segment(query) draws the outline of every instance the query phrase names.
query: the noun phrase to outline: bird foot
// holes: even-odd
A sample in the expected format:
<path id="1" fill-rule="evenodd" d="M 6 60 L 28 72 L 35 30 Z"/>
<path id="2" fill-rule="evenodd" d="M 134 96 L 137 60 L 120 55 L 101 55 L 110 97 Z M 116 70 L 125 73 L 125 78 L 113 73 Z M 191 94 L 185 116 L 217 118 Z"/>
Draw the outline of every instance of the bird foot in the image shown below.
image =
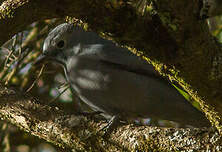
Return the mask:
<path id="1" fill-rule="evenodd" d="M 118 116 L 113 116 L 109 121 L 107 125 L 106 125 L 98 131 L 100 132 L 104 132 L 103 138 L 104 137 L 105 138 L 109 138 L 111 134 L 116 128 L 120 126 L 121 122 L 120 124 L 120 117 Z"/>

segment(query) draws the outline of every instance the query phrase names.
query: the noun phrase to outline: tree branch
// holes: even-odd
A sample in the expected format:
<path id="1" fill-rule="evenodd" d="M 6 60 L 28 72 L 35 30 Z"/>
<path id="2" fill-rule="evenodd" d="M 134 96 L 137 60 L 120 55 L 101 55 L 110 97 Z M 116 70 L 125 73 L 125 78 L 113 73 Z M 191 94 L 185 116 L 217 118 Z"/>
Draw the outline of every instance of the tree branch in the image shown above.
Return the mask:
<path id="1" fill-rule="evenodd" d="M 44 102 L 37 100 L 27 95 L 22 94 L 13 89 L 7 88 L 1 85 L 0 86 L 0 117 L 7 120 L 21 129 L 32 134 L 69 150 L 76 150 L 87 151 L 91 150 L 96 151 L 137 151 L 135 150 L 144 151 L 152 150 L 167 151 L 178 151 L 192 149 L 195 151 L 218 148 L 222 151 L 222 145 L 219 141 L 220 135 L 216 132 L 212 130 L 200 129 L 187 129 L 165 128 L 142 126 L 128 125 L 122 126 L 112 133 L 110 138 L 104 139 L 99 131 L 99 129 L 105 125 L 105 123 L 82 116 L 72 115 L 65 115 L 63 111 L 55 107 L 50 107 L 44 104 Z"/>

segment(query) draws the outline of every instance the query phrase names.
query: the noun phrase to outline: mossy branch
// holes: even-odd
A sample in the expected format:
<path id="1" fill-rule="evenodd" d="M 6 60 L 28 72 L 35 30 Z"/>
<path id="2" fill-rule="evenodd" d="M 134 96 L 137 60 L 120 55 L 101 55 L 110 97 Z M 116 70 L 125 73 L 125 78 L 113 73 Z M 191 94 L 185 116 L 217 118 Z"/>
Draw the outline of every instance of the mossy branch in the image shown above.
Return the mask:
<path id="1" fill-rule="evenodd" d="M 86 117 L 78 115 L 67 115 L 61 110 L 55 107 L 50 107 L 44 104 L 44 102 L 35 99 L 28 95 L 25 95 L 13 89 L 0 85 L 0 115 L 2 119 L 4 119 L 17 126 L 21 129 L 31 134 L 71 151 L 71 150 L 84 151 L 147 151 L 151 150 L 164 151 L 179 151 L 191 149 L 198 151 L 209 149 L 214 149 L 217 147 L 222 150 L 221 142 L 219 142 L 220 136 L 218 132 L 216 131 L 204 129 L 187 129 L 163 128 L 143 126 L 127 125 L 122 126 L 112 133 L 110 137 L 104 139 L 99 131 L 106 123 L 90 119 Z"/>

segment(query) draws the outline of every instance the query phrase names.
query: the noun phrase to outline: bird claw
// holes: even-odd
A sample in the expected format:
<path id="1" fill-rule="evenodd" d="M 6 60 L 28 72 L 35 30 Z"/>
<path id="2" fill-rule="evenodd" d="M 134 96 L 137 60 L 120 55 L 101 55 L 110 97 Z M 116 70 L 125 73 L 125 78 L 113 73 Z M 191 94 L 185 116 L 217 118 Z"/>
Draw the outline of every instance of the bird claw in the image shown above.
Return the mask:
<path id="1" fill-rule="evenodd" d="M 108 124 L 103 127 L 98 131 L 100 132 L 104 132 L 103 138 L 104 136 L 104 138 L 108 138 L 111 134 L 113 131 L 114 130 L 120 125 L 120 120 L 119 116 L 114 116 L 109 120 Z"/>
<path id="2" fill-rule="evenodd" d="M 104 139 L 108 139 L 110 136 L 113 130 L 117 128 L 119 126 L 120 120 L 118 116 L 113 116 L 109 121 L 107 125 L 106 125 L 100 129 L 94 134 L 95 133 L 91 134 L 90 134 L 85 138 L 83 139 L 88 140 L 89 140 L 89 139 L 99 135 L 100 137 L 101 135 Z M 95 115 L 97 112 L 94 112 Z"/>

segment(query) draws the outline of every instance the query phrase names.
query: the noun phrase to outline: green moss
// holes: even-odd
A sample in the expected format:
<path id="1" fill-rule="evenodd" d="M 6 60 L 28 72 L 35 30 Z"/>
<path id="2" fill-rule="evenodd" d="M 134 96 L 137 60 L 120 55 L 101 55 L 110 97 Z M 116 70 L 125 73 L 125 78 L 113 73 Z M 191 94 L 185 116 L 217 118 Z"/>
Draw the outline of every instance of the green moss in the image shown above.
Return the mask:
<path id="1" fill-rule="evenodd" d="M 172 18 L 170 13 L 166 12 L 164 13 L 160 13 L 158 14 L 160 18 L 161 22 L 162 20 L 163 25 L 167 26 L 167 28 L 175 32 L 176 30 L 177 32 L 179 24 L 177 23 L 178 21 L 177 20 Z"/>
<path id="2" fill-rule="evenodd" d="M 3 9 L 5 10 L 1 10 L 0 15 L 1 13 L 0 19 L 11 18 L 15 17 L 14 16 L 14 13 L 11 9 L 7 8 Z"/>
<path id="3" fill-rule="evenodd" d="M 7 4 L 7 2 L 6 2 L 1 5 L 0 14 L 1 14 L 0 19 L 11 18 L 13 18 L 15 14 L 13 13 L 15 13 L 15 9 L 20 6 L 24 4 L 22 2 L 21 4 L 19 3 L 16 5 L 16 1 L 14 6 L 12 6 Z"/>

